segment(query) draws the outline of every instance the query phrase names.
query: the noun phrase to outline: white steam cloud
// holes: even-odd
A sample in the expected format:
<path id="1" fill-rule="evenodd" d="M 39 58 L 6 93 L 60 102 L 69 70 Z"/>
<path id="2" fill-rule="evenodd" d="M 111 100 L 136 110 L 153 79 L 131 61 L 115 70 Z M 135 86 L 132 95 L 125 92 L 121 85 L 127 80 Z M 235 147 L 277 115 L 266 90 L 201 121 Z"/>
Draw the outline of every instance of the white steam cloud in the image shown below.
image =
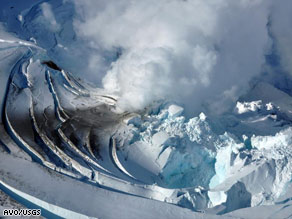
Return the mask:
<path id="1" fill-rule="evenodd" d="M 58 31 L 60 29 L 60 25 L 58 24 L 56 20 L 53 12 L 52 9 L 51 5 L 45 2 L 41 4 L 42 14 L 43 12 L 43 17 L 48 24 L 52 31 Z M 41 20 L 40 22 L 42 22 Z"/>
<path id="2" fill-rule="evenodd" d="M 291 74 L 292 74 L 292 2 L 288 0 L 284 0 L 280 2 L 278 3 L 280 4 L 275 4 L 272 9 L 273 9 L 272 13 L 271 14 L 271 29 L 272 35 L 275 39 L 275 43 L 277 47 L 277 55 L 280 56 L 282 68 Z"/>
<path id="3" fill-rule="evenodd" d="M 75 30 L 78 36 L 85 40 L 99 52 L 92 53 L 91 68 L 108 69 L 103 72 L 95 72 L 100 75 L 104 75 L 101 83 L 106 90 L 119 96 L 119 106 L 125 110 L 135 110 L 140 109 L 159 99 L 169 98 L 185 105 L 189 112 L 198 112 L 203 104 L 207 105 L 215 111 L 220 112 L 224 111 L 228 101 L 234 100 L 245 91 L 250 80 L 261 72 L 262 67 L 265 62 L 265 55 L 271 46 L 267 25 L 271 17 L 271 10 L 275 10 L 272 1 L 252 0 L 191 0 L 187 1 L 177 0 L 118 0 L 90 0 L 86 1 L 74 0 L 77 14 L 74 24 Z M 291 67 L 291 44 L 287 51 L 285 38 L 280 40 L 283 44 L 279 43 L 280 53 L 284 53 L 287 60 L 283 59 L 286 65 Z M 282 11 L 290 16 L 283 19 L 291 23 L 291 9 L 286 9 L 285 4 L 290 5 L 289 0 L 284 1 L 284 6 L 278 7 L 273 17 L 277 17 Z M 117 50 L 118 57 L 112 60 L 110 67 L 105 65 L 107 54 Z M 275 32 L 279 33 L 278 39 L 285 35 L 275 27 Z M 275 18 L 275 25 L 284 21 L 279 18 Z M 292 32 L 289 30 L 290 37 Z"/>

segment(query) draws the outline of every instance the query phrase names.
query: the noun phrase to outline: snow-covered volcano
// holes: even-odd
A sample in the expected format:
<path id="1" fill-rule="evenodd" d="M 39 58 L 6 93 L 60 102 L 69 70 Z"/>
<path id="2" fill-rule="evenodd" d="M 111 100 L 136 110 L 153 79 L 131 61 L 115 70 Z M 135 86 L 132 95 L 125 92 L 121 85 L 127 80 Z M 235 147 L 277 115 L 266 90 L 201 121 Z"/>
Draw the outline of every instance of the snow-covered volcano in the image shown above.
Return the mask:
<path id="1" fill-rule="evenodd" d="M 169 41 L 162 45 L 160 40 L 153 39 L 153 45 L 145 48 L 148 44 L 135 28 L 136 22 L 144 26 L 144 19 L 137 19 L 128 31 L 135 37 L 118 41 L 109 35 L 116 26 L 116 20 L 109 22 L 105 12 L 110 11 L 115 18 L 119 4 L 123 8 L 126 1 L 115 3 L 71 1 L 37 1 L 3 0 L 0 4 L 0 89 L 1 106 L 0 137 L 0 191 L 0 200 L 6 200 L 0 208 L 41 208 L 43 217 L 54 218 L 271 218 L 292 218 L 292 125 L 292 82 L 288 67 L 282 67 L 287 61 L 290 44 L 283 50 L 286 38 L 277 30 L 279 18 L 268 15 L 265 25 L 269 37 L 271 48 L 267 53 L 262 71 L 252 61 L 236 51 L 239 47 L 229 43 L 231 39 L 240 39 L 239 35 L 225 39 L 226 35 L 211 28 L 200 27 L 200 22 L 194 26 L 186 21 L 188 29 L 203 29 L 193 33 L 200 40 L 194 41 L 189 39 L 189 34 L 169 35 Z M 203 9 L 201 16 L 217 11 L 215 20 L 225 21 L 229 17 L 219 10 L 231 8 L 241 13 L 251 13 L 257 9 L 261 15 L 267 6 L 262 1 L 234 3 L 223 1 L 218 5 L 209 0 L 206 6 L 198 0 L 195 7 Z M 185 49 L 194 46 L 194 61 L 191 68 L 197 72 L 193 78 L 183 74 L 180 79 L 174 72 L 188 70 L 186 66 L 190 64 L 185 56 L 191 50 Z M 100 19 L 109 26 L 103 28 L 108 38 L 84 29 L 93 20 L 101 26 Z M 244 70 L 260 70 L 258 74 L 245 75 L 240 79 L 243 70 L 238 70 L 238 75 L 221 72 L 235 71 L 247 62 L 252 66 Z M 169 7 L 158 20 L 163 24 L 169 13 L 177 15 L 172 7 L 157 2 L 157 7 Z M 136 2 L 125 11 L 134 14 L 145 6 Z M 248 33 L 251 29 L 245 23 L 246 15 L 235 17 L 236 22 L 241 21 Z M 191 89 L 196 94 L 175 95 L 183 89 Z M 164 34 L 162 30 L 170 30 L 181 25 L 158 29 L 157 38 Z M 188 39 L 183 44 L 173 44 L 171 36 L 177 39 Z M 216 43 L 212 37 L 216 32 L 219 40 L 215 49 L 208 44 Z M 229 65 L 229 50 L 240 59 L 232 58 L 233 66 Z M 234 29 L 236 25 L 228 20 L 226 31 Z M 100 76 L 91 75 L 94 69 L 107 73 Z M 87 8 L 91 4 L 93 8 L 99 3 L 101 8 L 92 11 Z M 214 66 L 220 77 L 211 77 Z M 130 19 L 126 13 L 120 16 L 122 21 Z M 268 6 L 278 13 L 279 8 L 272 4 Z M 152 15 L 152 9 L 145 7 L 145 13 Z M 258 49 L 254 45 L 257 41 L 250 41 L 251 48 Z M 212 27 L 213 20 L 206 19 Z M 98 12 L 102 14 L 101 18 L 94 14 Z M 193 17 L 189 11 L 185 16 Z M 162 49 L 155 44 L 168 47 Z M 185 27 L 176 31 L 186 31 Z M 260 17 L 257 24 L 263 23 Z M 169 5 L 178 3 L 170 1 Z M 257 55 L 263 52 L 254 51 Z"/>

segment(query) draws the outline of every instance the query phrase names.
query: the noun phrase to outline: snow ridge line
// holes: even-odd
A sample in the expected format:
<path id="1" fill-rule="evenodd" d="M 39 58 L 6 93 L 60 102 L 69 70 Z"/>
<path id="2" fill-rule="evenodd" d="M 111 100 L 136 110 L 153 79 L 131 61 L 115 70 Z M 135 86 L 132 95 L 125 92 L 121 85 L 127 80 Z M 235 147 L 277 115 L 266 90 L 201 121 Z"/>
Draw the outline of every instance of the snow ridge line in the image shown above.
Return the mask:
<path id="1" fill-rule="evenodd" d="M 32 119 L 33 123 L 33 127 L 38 135 L 44 143 L 49 149 L 52 152 L 68 166 L 66 167 L 71 167 L 81 174 L 83 176 L 89 177 L 90 179 L 91 174 L 86 170 L 88 169 L 84 168 L 66 154 L 57 146 L 39 129 L 36 119 L 34 115 L 34 109 L 33 104 L 31 101 L 30 111 L 30 115 Z M 72 177 L 72 173 L 61 168 L 54 167 L 56 168 L 53 168 L 60 171 L 58 172 L 65 172 L 65 173 L 69 172 Z M 76 175 L 73 176 L 76 177 Z"/>
<path id="2" fill-rule="evenodd" d="M 75 93 L 77 93 L 77 95 L 85 96 L 89 96 L 91 95 L 87 92 L 79 88 L 80 84 L 79 83 L 77 87 L 76 83 L 73 83 L 66 73 L 64 72 L 66 71 L 62 70 L 61 71 L 62 76 L 66 82 L 69 86 L 67 89 L 72 92 Z M 68 89 L 69 88 L 71 89 Z"/>
<path id="3" fill-rule="evenodd" d="M 14 199 L 23 205 L 28 207 L 28 205 L 30 209 L 31 207 L 41 209 L 42 213 L 42 216 L 48 217 L 48 218 L 52 217 L 57 218 L 68 218 L 85 219 L 92 218 L 94 217 L 89 217 L 85 215 L 66 209 L 53 204 L 49 203 L 16 189 L 11 186 L 0 180 L 0 189 L 2 190 Z"/>
<path id="4" fill-rule="evenodd" d="M 114 138 L 112 137 L 111 136 L 110 143 L 110 156 L 117 168 L 123 173 L 136 180 L 138 180 L 126 170 L 121 163 L 118 158 L 116 147 L 116 142 Z"/>
<path id="5" fill-rule="evenodd" d="M 65 122 L 69 117 L 64 110 L 61 105 L 59 99 L 57 95 L 52 81 L 51 74 L 47 69 L 46 74 L 46 78 L 49 88 L 50 91 L 53 97 L 55 103 L 56 115 L 58 119 L 62 122 Z M 63 116 L 61 114 L 62 112 Z"/>
<path id="6" fill-rule="evenodd" d="M 110 172 L 91 159 L 91 158 L 86 155 L 75 146 L 71 141 L 72 140 L 69 140 L 65 134 L 61 129 L 62 128 L 58 128 L 58 133 L 65 143 L 77 154 L 83 159 L 89 163 L 104 171 L 108 173 L 110 173 Z"/>

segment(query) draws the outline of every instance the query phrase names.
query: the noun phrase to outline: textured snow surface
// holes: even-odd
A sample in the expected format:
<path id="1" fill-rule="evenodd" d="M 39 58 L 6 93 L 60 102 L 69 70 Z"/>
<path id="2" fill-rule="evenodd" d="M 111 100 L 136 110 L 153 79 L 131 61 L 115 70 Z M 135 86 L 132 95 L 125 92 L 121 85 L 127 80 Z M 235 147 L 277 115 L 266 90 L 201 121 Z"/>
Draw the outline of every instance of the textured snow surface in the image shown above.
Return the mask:
<path id="1" fill-rule="evenodd" d="M 111 94 L 102 89 L 92 86 L 90 78 L 78 78 L 74 73 L 82 70 L 83 66 L 74 62 L 77 55 L 85 59 L 90 59 L 87 49 L 75 44 L 76 38 L 74 30 L 74 4 L 69 1 L 14 1 L 3 0 L 0 10 L 0 108 L 1 115 L 0 128 L 0 190 L 0 196 L 12 203 L 1 202 L 0 210 L 4 207 L 16 207 L 41 208 L 45 217 L 86 218 L 284 218 L 292 217 L 292 125 L 292 112 L 291 81 L 290 76 L 273 84 L 269 79 L 255 81 L 245 94 L 233 100 L 224 112 L 220 114 L 210 111 L 210 105 L 202 112 L 190 116 L 182 105 L 170 100 L 162 99 L 153 102 L 145 108 L 132 112 L 123 111 L 118 103 L 120 96 Z M 108 62 L 113 61 L 113 54 L 108 54 Z"/>

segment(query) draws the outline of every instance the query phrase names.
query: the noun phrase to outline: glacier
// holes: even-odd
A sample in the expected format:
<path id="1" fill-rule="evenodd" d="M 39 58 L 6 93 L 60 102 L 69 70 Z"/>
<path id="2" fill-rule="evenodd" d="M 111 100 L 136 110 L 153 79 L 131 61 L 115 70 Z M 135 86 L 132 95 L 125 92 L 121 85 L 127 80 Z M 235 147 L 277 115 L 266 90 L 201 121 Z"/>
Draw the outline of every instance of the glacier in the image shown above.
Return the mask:
<path id="1" fill-rule="evenodd" d="M 134 111 L 123 111 L 118 103 L 120 97 L 94 85 L 90 75 L 82 74 L 87 63 L 82 61 L 90 58 L 89 47 L 77 38 L 74 29 L 74 4 L 70 1 L 12 1 L 4 0 L 0 8 L 0 82 L 1 113 L 0 130 L 0 189 L 8 196 L 16 201 L 18 205 L 0 206 L 0 209 L 24 206 L 28 208 L 40 208 L 44 217 L 53 218 L 236 218 L 288 218 L 292 216 L 292 191 L 291 187 L 292 171 L 292 115 L 291 78 L 283 73 L 274 78 L 255 79 L 247 91 L 231 103 L 226 111 L 220 114 L 212 113 L 207 106 L 203 111 L 191 116 L 183 104 L 164 98 L 154 101 L 142 109 Z M 120 53 L 105 51 L 106 66 L 119 59 Z"/>

